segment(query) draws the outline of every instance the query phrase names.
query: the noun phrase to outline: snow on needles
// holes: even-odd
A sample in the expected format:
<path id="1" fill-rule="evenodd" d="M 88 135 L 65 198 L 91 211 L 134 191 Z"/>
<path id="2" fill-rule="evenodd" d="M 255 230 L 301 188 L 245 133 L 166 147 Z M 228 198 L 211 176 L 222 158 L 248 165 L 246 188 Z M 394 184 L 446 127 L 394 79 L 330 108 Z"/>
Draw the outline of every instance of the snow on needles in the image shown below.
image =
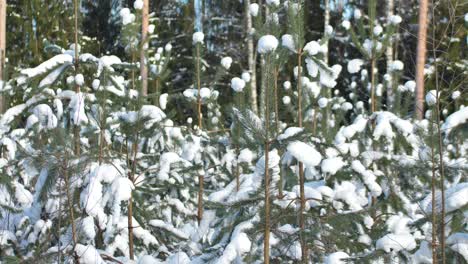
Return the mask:
<path id="1" fill-rule="evenodd" d="M 204 42 L 204 36 L 203 32 L 195 32 L 193 35 L 192 40 L 194 45 L 195 44 L 203 44 Z"/>
<path id="2" fill-rule="evenodd" d="M 231 81 L 231 88 L 236 92 L 242 92 L 246 84 L 244 80 L 240 78 L 236 77 L 234 77 Z"/>
<path id="3" fill-rule="evenodd" d="M 264 36 L 263 36 L 259 39 L 258 44 L 257 50 L 260 54 L 264 54 L 275 51 L 279 43 L 276 37 L 272 35 L 266 35 Z"/>
<path id="4" fill-rule="evenodd" d="M 287 151 L 299 161 L 303 163 L 306 167 L 311 168 L 315 167 L 315 166 L 319 165 L 322 159 L 322 156 L 313 146 L 303 142 L 298 141 L 294 141 L 294 142 L 288 144 Z"/>

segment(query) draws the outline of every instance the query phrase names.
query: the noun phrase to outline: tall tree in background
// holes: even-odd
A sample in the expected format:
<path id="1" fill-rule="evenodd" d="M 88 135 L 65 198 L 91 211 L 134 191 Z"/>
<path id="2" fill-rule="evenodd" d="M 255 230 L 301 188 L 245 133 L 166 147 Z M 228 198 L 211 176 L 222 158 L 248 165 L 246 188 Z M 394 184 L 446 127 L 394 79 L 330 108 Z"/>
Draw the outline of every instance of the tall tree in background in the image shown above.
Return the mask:
<path id="1" fill-rule="evenodd" d="M 141 42 L 142 48 L 141 46 L 140 57 L 140 72 L 142 84 L 142 93 L 145 97 L 148 93 L 148 69 L 146 59 L 146 55 L 148 44 L 147 38 L 148 34 L 149 20 L 149 2 L 148 0 L 144 0 L 143 2 L 142 17 L 142 25 Z"/>
<path id="2" fill-rule="evenodd" d="M 419 19 L 418 23 L 419 27 L 418 34 L 417 55 L 416 60 L 416 93 L 415 114 L 417 119 L 422 119 L 424 111 L 424 72 L 426 53 L 427 26 L 428 24 L 427 20 L 428 6 L 428 0 L 421 0 L 419 8 Z"/>
<path id="3" fill-rule="evenodd" d="M 252 107 L 252 111 L 257 114 L 258 114 L 257 90 L 256 65 L 254 43 L 252 32 L 252 18 L 250 14 L 250 6 L 251 0 L 244 0 L 245 9 L 246 29 L 248 55 L 248 70 L 251 75 L 250 86 L 250 103 Z"/>
<path id="4" fill-rule="evenodd" d="M 6 0 L 0 0 L 0 88 L 3 88 L 4 66 L 5 64 L 6 46 L 6 11 L 7 5 Z M 3 113 L 4 105 L 4 100 L 3 96 L 0 95 L 0 113 Z"/>
<path id="5" fill-rule="evenodd" d="M 391 72 L 391 65 L 394 59 L 394 52 L 393 43 L 391 43 L 387 46 L 385 54 L 386 56 L 387 72 Z M 390 80 L 390 85 L 388 85 L 387 92 L 387 104 L 388 108 L 392 108 L 393 106 L 394 99 L 393 90 L 393 80 Z M 394 1 L 396 0 L 387 0 L 386 13 L 387 20 L 389 21 L 394 14 L 394 8 L 395 4 Z"/>

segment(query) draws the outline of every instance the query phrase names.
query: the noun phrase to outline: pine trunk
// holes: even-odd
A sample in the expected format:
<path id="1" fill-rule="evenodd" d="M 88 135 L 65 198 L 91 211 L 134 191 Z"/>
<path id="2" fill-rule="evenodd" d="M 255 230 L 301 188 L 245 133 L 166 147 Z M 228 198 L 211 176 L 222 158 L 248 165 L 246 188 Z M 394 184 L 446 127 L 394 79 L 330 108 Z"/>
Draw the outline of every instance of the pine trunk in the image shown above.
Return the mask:
<path id="1" fill-rule="evenodd" d="M 140 62 L 140 72 L 142 84 L 141 90 L 143 96 L 147 96 L 148 94 L 148 69 L 146 61 L 146 53 L 148 45 L 147 40 L 148 35 L 149 19 L 149 2 L 148 0 L 144 0 L 144 3 L 142 11 L 142 28 L 141 39 Z"/>
<path id="2" fill-rule="evenodd" d="M 387 88 L 387 109 L 393 109 L 394 101 L 394 94 L 393 87 L 394 87 L 393 83 L 393 79 L 390 79 L 390 82 Z M 385 55 L 386 55 L 387 73 L 391 72 L 390 68 L 391 64 L 394 59 L 394 53 L 393 44 L 390 42 L 386 50 Z M 394 0 L 387 0 L 387 21 L 391 20 L 390 19 L 394 14 Z"/>
<path id="3" fill-rule="evenodd" d="M 250 8 L 250 0 L 244 0 L 245 9 L 246 27 L 248 58 L 248 69 L 251 76 L 250 85 L 250 104 L 254 113 L 258 114 L 258 109 L 257 88 L 256 64 L 255 56 L 254 41 L 252 34 L 252 18 L 250 15 L 249 6 Z"/>
<path id="4" fill-rule="evenodd" d="M 416 70 L 416 96 L 415 111 L 415 115 L 417 119 L 422 119 L 424 115 L 424 71 L 426 55 L 427 26 L 428 26 L 427 18 L 428 8 L 428 0 L 420 0 L 419 13 L 419 19 L 418 42 L 417 47 Z"/>

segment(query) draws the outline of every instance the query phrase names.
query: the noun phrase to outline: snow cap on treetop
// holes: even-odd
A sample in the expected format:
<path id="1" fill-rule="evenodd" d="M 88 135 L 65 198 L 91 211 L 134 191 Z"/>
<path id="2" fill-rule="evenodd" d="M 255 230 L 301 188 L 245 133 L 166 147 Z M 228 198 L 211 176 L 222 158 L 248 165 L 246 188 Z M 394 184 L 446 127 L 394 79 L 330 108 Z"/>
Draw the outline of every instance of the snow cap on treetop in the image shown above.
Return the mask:
<path id="1" fill-rule="evenodd" d="M 127 25 L 134 22 L 135 20 L 135 15 L 131 13 L 129 9 L 128 8 L 124 8 L 120 11 L 120 15 L 122 18 L 122 23 L 123 25 Z"/>
<path id="2" fill-rule="evenodd" d="M 139 10 L 143 9 L 144 3 L 142 0 L 135 0 L 134 4 L 134 8 L 138 10 Z"/>
<path id="3" fill-rule="evenodd" d="M 310 41 L 305 45 L 304 50 L 306 52 L 310 55 L 313 56 L 319 53 L 321 49 L 321 48 L 320 44 L 316 41 Z"/>
<path id="4" fill-rule="evenodd" d="M 231 57 L 224 57 L 223 59 L 222 57 L 221 64 L 223 67 L 224 68 L 227 70 L 229 70 L 231 66 L 233 61 Z"/>
<path id="5" fill-rule="evenodd" d="M 457 90 L 458 91 L 454 91 L 451 96 L 452 99 L 455 100 L 460 97 L 461 93 L 461 92 Z"/>
<path id="6" fill-rule="evenodd" d="M 398 60 L 396 60 L 391 63 L 391 66 L 390 66 L 393 71 L 402 71 L 404 69 L 404 65 L 402 61 Z"/>
<path id="7" fill-rule="evenodd" d="M 79 86 L 83 86 L 84 84 L 84 76 L 81 74 L 77 74 L 75 77 L 75 83 Z"/>
<path id="8" fill-rule="evenodd" d="M 286 81 L 283 83 L 283 87 L 285 90 L 289 90 L 291 87 L 292 86 L 290 81 Z"/>
<path id="9" fill-rule="evenodd" d="M 361 67 L 364 63 L 364 61 L 360 59 L 353 59 L 348 62 L 347 67 L 348 72 L 352 74 L 356 73 L 360 71 Z"/>
<path id="10" fill-rule="evenodd" d="M 255 17 L 258 15 L 259 9 L 259 5 L 257 3 L 254 3 L 250 4 L 249 8 L 249 12 L 251 16 Z"/>
<path id="11" fill-rule="evenodd" d="M 260 54 L 265 54 L 273 51 L 277 48 L 278 44 L 278 41 L 276 37 L 272 35 L 265 35 L 260 38 L 258 42 L 258 49 L 257 49 Z"/>
<path id="12" fill-rule="evenodd" d="M 375 36 L 379 36 L 381 33 L 382 35 L 383 29 L 380 25 L 376 25 L 373 29 L 373 33 Z"/>
<path id="13" fill-rule="evenodd" d="M 247 83 L 251 81 L 251 76 L 249 72 L 243 72 L 241 76 L 242 79 Z"/>
<path id="14" fill-rule="evenodd" d="M 204 36 L 203 32 L 195 32 L 193 35 L 193 44 L 199 44 L 197 43 L 203 44 L 204 40 Z"/>
<path id="15" fill-rule="evenodd" d="M 296 52 L 294 40 L 292 35 L 288 34 L 286 34 L 282 36 L 282 46 L 283 46 L 289 49 L 290 51 L 295 52 Z"/>
<path id="16" fill-rule="evenodd" d="M 150 24 L 148 27 L 148 32 L 149 34 L 153 34 L 155 30 L 155 25 L 154 24 Z"/>
<path id="17" fill-rule="evenodd" d="M 231 81 L 231 88 L 236 92 L 242 92 L 246 84 L 245 81 L 237 77 L 234 77 Z"/>
<path id="18" fill-rule="evenodd" d="M 357 20 L 361 18 L 362 16 L 361 10 L 359 9 L 355 9 L 354 12 L 353 17 L 354 15 L 354 19 L 358 19 Z"/>
<path id="19" fill-rule="evenodd" d="M 390 23 L 394 25 L 397 25 L 401 23 L 402 21 L 402 20 L 401 16 L 397 15 L 394 15 L 390 17 Z"/>
<path id="20" fill-rule="evenodd" d="M 437 102 L 437 92 L 436 90 L 433 90 L 429 91 L 426 95 L 425 100 L 426 98 L 426 103 L 430 106 L 432 106 L 436 104 Z"/>
<path id="21" fill-rule="evenodd" d="M 342 25 L 343 28 L 347 30 L 349 30 L 351 25 L 349 21 L 348 20 L 344 20 L 341 25 Z"/>

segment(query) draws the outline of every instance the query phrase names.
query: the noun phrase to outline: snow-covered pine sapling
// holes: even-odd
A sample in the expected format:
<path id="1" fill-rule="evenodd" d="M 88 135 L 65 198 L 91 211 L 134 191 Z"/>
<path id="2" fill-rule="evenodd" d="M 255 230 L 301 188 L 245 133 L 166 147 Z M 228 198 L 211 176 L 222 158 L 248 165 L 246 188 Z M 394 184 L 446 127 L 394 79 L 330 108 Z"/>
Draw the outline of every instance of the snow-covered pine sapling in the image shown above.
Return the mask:
<path id="1" fill-rule="evenodd" d="M 146 37 L 147 31 L 142 34 L 138 34 L 144 26 L 142 24 L 144 23 L 142 10 L 144 6 L 144 2 L 141 0 L 136 0 L 134 3 L 134 7 L 136 11 L 136 15 L 132 13 L 128 8 L 121 9 L 120 14 L 122 18 L 122 34 L 121 34 L 126 50 L 131 55 L 131 89 L 136 91 L 136 81 L 137 79 L 135 75 L 136 65 L 135 65 L 137 56 L 140 55 L 143 61 L 146 53 L 144 51 L 146 43 Z M 128 178 L 134 185 L 137 164 L 137 160 L 139 137 L 140 129 L 141 131 L 140 111 L 138 111 L 136 115 L 136 122 L 134 130 L 130 133 L 126 135 L 128 144 L 128 137 L 131 141 L 131 146 L 126 146 L 128 170 Z M 128 200 L 127 211 L 128 246 L 128 254 L 130 259 L 134 260 L 134 248 L 133 203 L 133 195 L 131 194 Z M 142 100 L 146 100 L 146 98 L 142 98 L 148 93 L 143 89 L 148 88 L 143 86 L 146 81 L 142 79 L 139 90 L 136 104 L 134 107 L 139 110 L 142 104 Z M 144 66 L 140 68 L 140 73 L 147 74 Z M 141 76 L 141 78 L 147 78 L 147 76 Z"/>
<path id="2" fill-rule="evenodd" d="M 234 92 L 235 102 L 235 107 L 239 109 L 244 109 L 244 91 L 246 84 L 245 80 L 238 77 L 231 78 L 231 87 Z M 235 176 L 236 180 L 236 190 L 239 191 L 240 187 L 240 164 L 239 160 L 240 152 L 239 146 L 240 144 L 240 125 L 236 125 L 233 127 L 234 131 L 231 131 L 232 140 L 234 144 L 236 152 Z"/>
<path id="3" fill-rule="evenodd" d="M 197 92 L 197 114 L 198 128 L 201 129 L 203 128 L 202 113 L 202 99 L 201 88 L 202 90 L 201 83 L 201 67 L 202 69 L 201 60 L 201 51 L 204 41 L 204 36 L 203 32 L 195 32 L 192 37 L 192 42 L 194 46 L 194 54 L 195 76 L 195 84 Z"/>
<path id="4" fill-rule="evenodd" d="M 265 169 L 264 178 L 265 192 L 264 196 L 265 210 L 265 219 L 264 242 L 264 263 L 268 264 L 270 260 L 270 186 L 269 163 L 270 141 L 270 107 L 271 109 L 270 100 L 270 94 L 265 94 L 264 99 L 264 114 L 265 138 L 264 147 Z M 273 66 L 271 62 L 275 55 L 275 51 L 279 45 L 278 40 L 275 36 L 269 35 L 265 35 L 260 38 L 258 42 L 257 49 L 258 53 L 264 55 L 264 61 L 262 67 L 263 72 L 262 77 L 262 82 L 265 88 L 264 93 L 271 92 L 273 84 L 272 83 Z"/>
<path id="5" fill-rule="evenodd" d="M 391 94 L 387 95 L 387 100 L 386 102 L 387 110 L 397 114 L 401 112 L 401 107 L 402 93 L 407 89 L 399 89 L 399 82 L 403 73 L 404 64 L 401 61 L 397 60 L 392 62 L 387 68 L 388 72 L 384 75 L 384 83 L 387 93 L 389 90 Z M 411 93 L 408 94 L 411 95 Z"/>
<path id="6" fill-rule="evenodd" d="M 202 110 L 202 99 L 201 76 L 201 49 L 203 45 L 204 41 L 204 36 L 203 32 L 195 32 L 192 37 L 192 42 L 194 46 L 194 52 L 195 74 L 195 78 L 196 78 L 195 82 L 197 93 L 197 111 L 198 129 L 203 129 Z M 199 174 L 198 178 L 199 184 L 198 194 L 197 217 L 199 224 L 203 217 L 203 204 L 204 182 L 204 175 Z M 208 89 L 207 87 L 203 89 Z"/>
<path id="7" fill-rule="evenodd" d="M 399 16 L 395 16 L 390 18 L 385 28 L 385 33 L 382 26 L 377 23 L 376 18 L 376 8 L 377 0 L 370 0 L 368 3 L 368 32 L 366 32 L 364 21 L 365 15 L 364 17 L 358 9 L 354 14 L 354 21 L 358 26 L 351 25 L 350 21 L 344 20 L 341 25 L 350 35 L 353 43 L 365 59 L 369 61 L 370 65 L 370 113 L 377 111 L 376 92 L 378 80 L 377 70 L 377 63 L 379 59 L 384 53 L 386 49 L 392 43 L 392 36 L 401 20 Z M 364 62 L 358 59 L 354 59 L 348 63 L 348 72 L 353 73 L 358 72 Z M 355 31 L 355 27 L 357 28 L 357 32 Z"/>
<path id="8" fill-rule="evenodd" d="M 429 107 L 426 113 L 426 118 L 430 119 L 429 126 L 430 149 L 431 169 L 431 201 L 432 205 L 431 212 L 431 234 L 432 232 L 431 241 L 432 258 L 436 264 L 437 263 L 438 257 L 439 240 L 438 236 L 438 232 L 439 228 L 445 228 L 440 226 L 437 220 L 439 213 L 436 206 L 434 206 L 436 203 L 437 195 L 436 191 L 437 187 L 437 171 L 436 142 L 436 136 L 434 133 L 436 129 L 435 126 L 436 119 L 436 115 L 440 114 L 435 112 L 438 110 L 436 106 L 440 96 L 437 90 L 430 90 L 426 95 L 426 102 Z"/>
<path id="9" fill-rule="evenodd" d="M 303 98 L 302 75 L 302 71 L 303 69 L 302 64 L 304 52 L 303 48 L 304 44 L 304 2 L 301 0 L 296 1 L 290 1 L 287 8 L 288 12 L 289 31 L 292 35 L 283 35 L 282 44 L 297 55 L 296 60 L 296 64 L 297 74 L 296 78 L 297 82 L 297 124 L 299 128 L 303 128 Z M 304 235 L 305 227 L 305 209 L 304 180 L 304 172 L 303 163 L 299 162 L 298 166 L 299 172 L 300 198 L 299 226 L 300 228 L 301 254 L 303 263 L 307 263 L 307 247 Z"/>

